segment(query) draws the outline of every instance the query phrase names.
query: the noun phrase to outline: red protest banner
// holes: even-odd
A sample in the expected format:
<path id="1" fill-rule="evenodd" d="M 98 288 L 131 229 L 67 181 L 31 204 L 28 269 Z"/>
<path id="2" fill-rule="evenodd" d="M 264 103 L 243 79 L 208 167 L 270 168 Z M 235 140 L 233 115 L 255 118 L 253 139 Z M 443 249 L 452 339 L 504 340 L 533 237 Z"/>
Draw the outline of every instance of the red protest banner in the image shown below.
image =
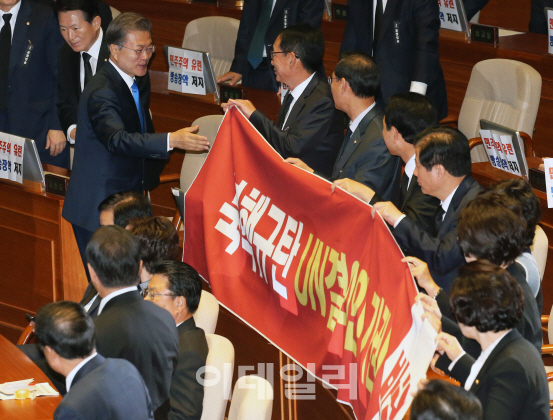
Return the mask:
<path id="1" fill-rule="evenodd" d="M 185 197 L 185 239 L 183 260 L 195 267 L 210 284 L 214 294 L 221 303 L 321 380 L 338 389 L 338 399 L 351 405 L 359 419 L 400 419 L 411 400 L 409 392 L 424 375 L 433 352 L 431 339 L 420 345 L 425 336 L 418 316 L 413 316 L 416 288 L 407 265 L 401 262 L 402 254 L 381 217 L 372 219 L 369 206 L 338 188 L 333 194 L 329 182 L 284 162 L 242 114 L 234 108 L 228 111 L 206 162 Z"/>

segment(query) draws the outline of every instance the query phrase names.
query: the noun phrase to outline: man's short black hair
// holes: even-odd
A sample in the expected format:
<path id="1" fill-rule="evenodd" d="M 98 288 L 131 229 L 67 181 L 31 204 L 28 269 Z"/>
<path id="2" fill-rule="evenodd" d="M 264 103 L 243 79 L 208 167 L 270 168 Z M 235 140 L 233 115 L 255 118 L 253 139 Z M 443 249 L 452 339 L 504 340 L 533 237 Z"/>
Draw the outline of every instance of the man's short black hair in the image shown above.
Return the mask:
<path id="1" fill-rule="evenodd" d="M 452 286 L 450 297 L 450 304 L 452 312 L 457 322 L 469 326 L 474 326 L 480 332 L 486 332 L 490 331 L 499 332 L 516 327 L 523 313 L 524 305 L 524 297 L 521 287 L 513 277 L 504 269 L 487 261 L 478 260 L 467 264 L 459 269 L 459 274 Z"/>
<path id="2" fill-rule="evenodd" d="M 407 143 L 413 144 L 415 137 L 425 129 L 438 123 L 438 116 L 436 108 L 426 96 L 413 92 L 398 94 L 391 97 L 385 110 L 385 124 L 388 131 L 394 126 Z"/>
<path id="3" fill-rule="evenodd" d="M 84 19 L 89 23 L 92 23 L 92 20 L 97 16 L 99 16 L 99 8 L 97 0 L 56 0 L 54 3 L 54 8 L 56 15 L 63 12 L 77 11 L 80 10 L 83 14 Z"/>
<path id="4" fill-rule="evenodd" d="M 98 211 L 101 212 L 109 210 L 113 210 L 114 216 L 114 224 L 125 228 L 131 220 L 137 218 L 153 216 L 153 211 L 151 203 L 147 196 L 141 193 L 134 191 L 123 191 L 111 195 L 102 201 L 98 207 Z"/>
<path id="5" fill-rule="evenodd" d="M 410 411 L 410 420 L 481 420 L 483 415 L 481 403 L 477 397 L 464 389 L 442 380 L 431 380 L 426 384 L 425 388 L 417 393 L 412 403 Z"/>
<path id="6" fill-rule="evenodd" d="M 47 304 L 40 308 L 35 317 L 35 334 L 40 345 L 50 347 L 61 357 L 67 359 L 85 358 L 91 354 L 95 347 L 95 340 L 94 323 L 82 306 L 75 302 L 67 301 L 60 301 Z"/>
<path id="7" fill-rule="evenodd" d="M 309 24 L 303 23 L 290 26 L 282 30 L 280 34 L 281 39 L 280 43 L 280 47 L 283 52 L 293 52 L 300 60 L 304 69 L 311 74 L 322 68 L 324 48 L 324 38 L 321 30 L 312 28 Z"/>
<path id="8" fill-rule="evenodd" d="M 472 165 L 471 161 L 470 150 L 467 138 L 459 130 L 445 126 L 433 126 L 426 129 L 417 135 L 414 141 L 414 145 L 419 149 L 418 158 L 420 163 L 425 169 L 429 171 L 436 165 L 442 165 L 449 174 L 455 177 L 462 177 L 470 174 Z"/>
<path id="9" fill-rule="evenodd" d="M 202 286 L 201 278 L 198 273 L 193 267 L 186 263 L 178 261 L 169 260 L 167 261 L 161 261 L 154 264 L 150 273 L 155 274 L 162 275 L 166 277 L 168 281 L 168 289 L 177 296 L 183 296 L 186 300 L 187 308 L 190 313 L 195 313 L 199 305 L 201 296 Z"/>
<path id="10" fill-rule="evenodd" d="M 509 264 L 522 254 L 525 248 L 526 238 L 526 224 L 520 213 L 518 215 L 503 204 L 501 194 L 495 193 L 487 193 L 478 196 L 468 203 L 460 215 L 457 228 L 458 243 L 463 253 L 468 256 L 472 256 L 478 259 L 484 259 L 498 265 Z"/>
<path id="11" fill-rule="evenodd" d="M 378 69 L 373 59 L 367 54 L 360 52 L 349 52 L 343 54 L 343 58 L 336 65 L 334 73 L 337 78 L 346 80 L 356 97 L 363 98 L 369 98 L 377 95 L 380 85 L 380 81 Z"/>
<path id="12" fill-rule="evenodd" d="M 522 179 L 506 179 L 490 187 L 490 191 L 504 194 L 519 205 L 523 216 L 527 222 L 526 237 L 526 246 L 529 247 L 532 245 L 534 239 L 536 227 L 542 218 L 542 213 L 540 201 L 529 182 Z"/>
<path id="13" fill-rule="evenodd" d="M 151 22 L 148 18 L 144 17 L 137 13 L 133 12 L 124 12 L 117 16 L 109 25 L 105 35 L 105 40 L 108 45 L 117 45 L 120 50 L 126 41 L 129 33 L 134 31 L 143 32 L 149 32 L 151 36 Z"/>
<path id="14" fill-rule="evenodd" d="M 103 226 L 96 231 L 87 245 L 86 252 L 87 261 L 95 271 L 102 285 L 107 288 L 120 288 L 138 285 L 139 281 L 140 253 L 139 240 L 128 231 L 118 226 Z"/>
<path id="15" fill-rule="evenodd" d="M 163 260 L 179 260 L 180 255 L 178 234 L 174 226 L 170 220 L 165 217 L 158 216 L 136 219 L 132 221 L 131 233 L 138 238 L 140 245 L 141 259 L 143 263 L 143 268 L 151 273 L 152 266 L 157 262 Z"/>

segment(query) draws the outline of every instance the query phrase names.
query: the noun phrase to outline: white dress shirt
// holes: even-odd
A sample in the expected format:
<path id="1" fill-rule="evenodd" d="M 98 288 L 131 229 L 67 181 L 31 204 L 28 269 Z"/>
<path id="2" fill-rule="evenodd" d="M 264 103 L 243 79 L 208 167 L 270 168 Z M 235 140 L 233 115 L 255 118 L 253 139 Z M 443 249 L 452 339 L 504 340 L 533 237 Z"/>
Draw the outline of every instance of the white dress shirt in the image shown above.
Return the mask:
<path id="1" fill-rule="evenodd" d="M 90 356 L 82 360 L 66 377 L 66 391 L 69 392 L 71 386 L 74 378 L 79 370 L 89 361 L 94 358 L 97 354 L 95 350 Z"/>
<path id="2" fill-rule="evenodd" d="M 441 201 L 441 206 L 444 212 L 444 213 L 442 216 L 442 221 L 443 221 L 450 205 L 453 197 L 459 186 L 459 184 L 442 203 Z"/>
<path id="3" fill-rule="evenodd" d="M 409 188 L 415 168 L 416 168 L 416 163 L 415 159 L 416 155 L 414 154 L 407 162 L 405 165 L 404 171 L 404 175 L 406 175 L 407 176 L 409 181 L 408 182 L 407 188 Z"/>
<path id="4" fill-rule="evenodd" d="M 427 94 L 426 93 L 427 87 L 428 85 L 425 83 L 416 81 L 411 81 L 410 91 L 413 92 L 419 93 L 423 95 Z M 376 8 L 377 2 L 376 0 L 373 0 L 373 40 L 374 38 L 374 28 L 375 30 L 374 20 L 376 12 Z M 383 12 L 384 13 L 386 9 L 387 1 L 388 0 L 382 0 Z"/>
<path id="5" fill-rule="evenodd" d="M 103 31 L 100 27 L 100 32 L 98 38 L 88 51 L 86 51 L 91 57 L 89 61 L 91 66 L 92 71 L 92 75 L 96 75 L 99 54 L 102 41 L 103 37 Z M 81 93 L 84 89 L 85 73 L 84 69 L 83 52 L 80 52 L 80 81 Z M 68 129 L 66 135 L 68 141 L 72 144 L 76 143 L 74 139 L 69 135 L 77 126 L 76 124 L 72 124 Z"/>
<path id="6" fill-rule="evenodd" d="M 136 285 L 135 285 L 118 290 L 109 294 L 105 297 L 101 299 L 98 309 L 97 317 L 101 314 L 101 313 L 106 304 L 113 298 L 129 292 L 135 292 L 138 290 Z"/>
<path id="7" fill-rule="evenodd" d="M 315 74 L 314 72 L 313 74 L 301 83 L 293 90 L 289 93 L 292 95 L 293 99 L 290 105 L 282 126 L 278 128 L 283 128 L 286 124 L 287 119 L 293 107 L 297 100 L 303 93 L 305 89 L 314 76 Z"/>
<path id="8" fill-rule="evenodd" d="M 20 1 L 9 10 L 11 11 L 5 12 L 0 9 L 0 31 L 4 25 L 4 21 L 3 16 L 5 14 L 11 14 L 10 23 L 12 38 L 14 33 L 15 24 L 21 5 L 21 1 Z"/>

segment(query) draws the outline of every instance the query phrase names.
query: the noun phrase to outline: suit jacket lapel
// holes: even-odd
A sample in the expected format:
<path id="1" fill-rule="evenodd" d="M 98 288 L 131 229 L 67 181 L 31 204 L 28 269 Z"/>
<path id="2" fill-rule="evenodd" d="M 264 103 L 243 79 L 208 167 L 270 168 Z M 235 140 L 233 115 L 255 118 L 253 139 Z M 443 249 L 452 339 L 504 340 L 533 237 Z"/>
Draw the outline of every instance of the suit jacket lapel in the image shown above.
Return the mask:
<path id="1" fill-rule="evenodd" d="M 343 144 L 343 151 L 340 156 L 338 164 L 340 170 L 347 163 L 355 151 L 359 146 L 361 142 L 361 139 L 364 135 L 373 119 L 378 115 L 380 111 L 376 105 L 363 117 L 363 118 L 356 129 L 353 133 L 347 145 Z"/>
<path id="2" fill-rule="evenodd" d="M 269 28 L 274 22 L 275 22 L 276 18 L 280 13 L 280 12 L 284 7 L 288 0 L 276 0 L 276 2 L 272 11 L 268 25 Z"/>
<path id="3" fill-rule="evenodd" d="M 448 226 L 450 221 L 453 217 L 453 215 L 459 206 L 461 202 L 467 191 L 472 183 L 472 177 L 468 174 L 459 185 L 451 201 L 446 214 L 440 226 L 440 232 L 444 227 Z"/>
<path id="4" fill-rule="evenodd" d="M 416 185 L 418 184 L 417 179 L 417 177 L 413 174 L 411 177 L 408 188 L 404 196 L 400 197 L 402 198 L 400 205 L 400 210 L 403 209 L 403 208 L 405 204 L 408 200 L 411 195 L 412 195 Z M 403 176 L 406 176 L 404 172 Z"/>
<path id="5" fill-rule="evenodd" d="M 122 115 L 128 114 L 132 115 L 135 121 L 135 127 L 128 127 L 128 131 L 134 131 L 141 132 L 141 126 L 137 108 L 136 107 L 133 96 L 129 88 L 126 83 L 118 72 L 110 62 L 106 63 L 106 68 L 113 80 L 117 81 L 117 86 L 119 86 L 120 92 L 120 96 L 122 108 Z"/>
<path id="6" fill-rule="evenodd" d="M 73 78 L 72 83 L 72 87 L 77 94 L 77 98 L 80 98 L 81 91 L 80 76 L 80 69 L 81 53 L 72 51 L 70 55 L 70 62 L 71 74 Z"/>
<path id="7" fill-rule="evenodd" d="M 22 1 L 15 25 L 10 52 L 9 77 L 11 75 L 16 67 L 17 66 L 22 64 L 23 56 L 23 51 L 29 44 L 27 36 L 28 30 L 30 25 L 27 25 L 27 21 L 33 24 L 29 19 L 32 10 L 29 1 L 23 0 Z"/>
<path id="8" fill-rule="evenodd" d="M 299 114 L 303 108 L 305 104 L 305 100 L 312 92 L 316 86 L 319 82 L 319 77 L 315 74 L 307 86 L 302 94 L 297 100 L 294 104 L 284 125 L 284 129 L 286 129 L 290 126 L 290 122 L 296 120 Z"/>
<path id="9" fill-rule="evenodd" d="M 401 0 L 388 0 L 384 12 L 383 19 L 380 30 L 379 40 L 382 40 L 384 35 L 389 28 L 393 21 L 393 17 L 395 14 L 395 10 Z"/>
<path id="10" fill-rule="evenodd" d="M 100 47 L 96 71 L 99 71 L 106 62 L 108 62 L 110 56 L 109 47 L 106 43 L 105 40 L 105 33 Z"/>
<path id="11" fill-rule="evenodd" d="M 482 383 L 481 378 L 486 375 L 487 372 L 496 357 L 508 344 L 517 339 L 521 337 L 520 333 L 516 329 L 512 329 L 511 331 L 504 336 L 493 350 L 484 363 L 470 389 L 471 393 L 475 394 L 480 387 Z"/>

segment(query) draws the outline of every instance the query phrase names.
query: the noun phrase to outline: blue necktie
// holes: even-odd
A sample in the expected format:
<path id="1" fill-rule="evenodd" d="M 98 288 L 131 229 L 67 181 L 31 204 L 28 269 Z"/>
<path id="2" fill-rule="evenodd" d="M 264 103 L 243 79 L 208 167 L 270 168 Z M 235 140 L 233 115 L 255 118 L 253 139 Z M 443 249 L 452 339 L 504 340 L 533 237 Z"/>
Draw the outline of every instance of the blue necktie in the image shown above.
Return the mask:
<path id="1" fill-rule="evenodd" d="M 144 117 L 141 105 L 140 104 L 139 92 L 138 87 L 136 83 L 136 81 L 134 81 L 132 86 L 131 87 L 134 100 L 138 113 L 139 116 L 142 133 L 146 133 L 146 129 Z"/>

